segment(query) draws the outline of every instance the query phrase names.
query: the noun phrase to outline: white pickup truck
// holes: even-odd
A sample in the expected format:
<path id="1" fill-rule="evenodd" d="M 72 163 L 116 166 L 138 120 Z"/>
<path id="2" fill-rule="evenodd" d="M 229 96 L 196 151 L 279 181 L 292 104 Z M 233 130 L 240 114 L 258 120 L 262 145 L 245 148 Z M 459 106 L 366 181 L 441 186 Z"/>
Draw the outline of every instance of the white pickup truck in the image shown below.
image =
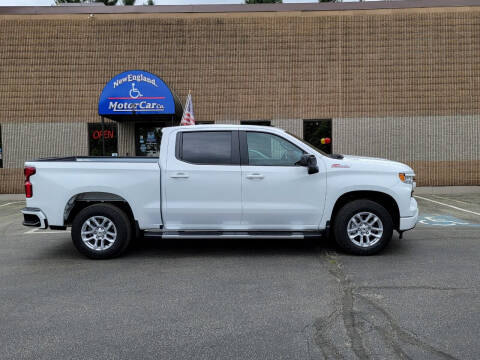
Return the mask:
<path id="1" fill-rule="evenodd" d="M 63 230 L 70 225 L 73 243 L 82 254 L 95 259 L 119 256 L 138 235 L 166 238 L 286 238 L 297 239 L 331 233 L 343 250 L 357 254 L 374 254 L 386 246 L 396 229 L 400 234 L 416 225 L 418 214 L 417 204 L 412 195 L 415 187 L 413 170 L 408 165 L 383 159 L 325 154 L 306 142 L 280 129 L 271 127 L 228 125 L 199 125 L 164 128 L 159 158 L 109 158 L 77 157 L 44 159 L 26 162 L 25 171 L 26 208 L 22 209 L 24 225 Z"/>

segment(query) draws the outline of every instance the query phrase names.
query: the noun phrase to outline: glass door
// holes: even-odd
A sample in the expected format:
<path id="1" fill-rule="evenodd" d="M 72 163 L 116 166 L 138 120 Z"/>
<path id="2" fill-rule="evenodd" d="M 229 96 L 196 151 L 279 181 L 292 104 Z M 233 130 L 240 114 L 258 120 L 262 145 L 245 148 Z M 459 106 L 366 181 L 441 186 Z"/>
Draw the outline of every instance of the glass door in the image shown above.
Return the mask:
<path id="1" fill-rule="evenodd" d="M 304 120 L 304 133 L 303 138 L 308 142 L 314 146 L 328 154 L 332 153 L 332 119 L 320 119 L 318 120 Z"/>
<path id="2" fill-rule="evenodd" d="M 167 125 L 163 123 L 137 123 L 135 127 L 135 138 L 136 156 L 158 157 L 159 155 L 162 134 L 161 129 Z"/>

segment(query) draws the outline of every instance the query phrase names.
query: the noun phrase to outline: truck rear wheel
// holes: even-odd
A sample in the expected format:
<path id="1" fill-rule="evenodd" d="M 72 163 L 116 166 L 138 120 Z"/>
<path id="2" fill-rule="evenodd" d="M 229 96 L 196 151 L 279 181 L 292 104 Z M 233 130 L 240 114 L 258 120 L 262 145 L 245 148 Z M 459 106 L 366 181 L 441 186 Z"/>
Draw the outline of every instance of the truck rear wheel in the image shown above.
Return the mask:
<path id="1" fill-rule="evenodd" d="M 381 205 L 373 201 L 364 199 L 355 200 L 343 206 L 338 212 L 334 220 L 334 227 L 333 229 L 336 241 L 341 248 L 349 253 L 361 255 L 371 255 L 379 252 L 388 244 L 391 239 L 393 231 L 393 222 L 390 213 Z"/>
<path id="2" fill-rule="evenodd" d="M 79 252 L 92 259 L 107 259 L 119 256 L 125 251 L 129 244 L 132 236 L 131 222 L 127 216 L 122 210 L 115 206 L 110 204 L 94 204 L 83 209 L 77 214 L 73 221 L 71 234 L 73 243 Z"/>

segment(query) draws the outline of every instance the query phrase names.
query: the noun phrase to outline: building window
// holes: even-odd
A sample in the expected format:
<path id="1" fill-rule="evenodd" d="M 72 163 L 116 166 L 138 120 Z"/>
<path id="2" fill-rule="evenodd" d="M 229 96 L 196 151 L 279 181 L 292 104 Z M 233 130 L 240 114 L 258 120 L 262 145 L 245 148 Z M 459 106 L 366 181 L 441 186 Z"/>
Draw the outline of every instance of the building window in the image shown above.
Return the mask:
<path id="1" fill-rule="evenodd" d="M 0 168 L 3 168 L 3 154 L 2 139 L 1 124 L 0 126 Z"/>
<path id="2" fill-rule="evenodd" d="M 241 121 L 241 125 L 250 125 L 267 126 L 271 126 L 271 121 L 265 120 L 255 120 L 251 121 Z"/>
<path id="3" fill-rule="evenodd" d="M 160 122 L 156 123 L 137 123 L 135 126 L 135 136 L 136 156 L 159 157 L 160 148 L 162 137 L 162 130 L 167 124 Z"/>
<path id="4" fill-rule="evenodd" d="M 304 120 L 304 128 L 303 126 L 304 134 L 304 140 L 305 140 L 324 152 L 328 154 L 332 153 L 332 119 L 319 119 L 317 120 Z"/>
<path id="5" fill-rule="evenodd" d="M 113 123 L 105 123 L 104 128 L 103 135 L 102 132 L 102 125 L 99 123 L 89 123 L 88 126 L 89 150 L 89 156 L 118 156 L 117 124 Z M 102 141 L 103 136 L 105 140 L 105 154 L 103 154 Z"/>

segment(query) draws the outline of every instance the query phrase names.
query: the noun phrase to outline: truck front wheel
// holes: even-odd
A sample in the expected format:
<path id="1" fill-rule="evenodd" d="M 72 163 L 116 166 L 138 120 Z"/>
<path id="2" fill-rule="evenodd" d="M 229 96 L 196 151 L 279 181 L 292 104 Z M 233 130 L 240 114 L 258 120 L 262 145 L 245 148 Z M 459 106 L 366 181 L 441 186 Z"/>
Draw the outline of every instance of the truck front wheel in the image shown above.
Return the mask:
<path id="1" fill-rule="evenodd" d="M 131 223 L 128 217 L 122 210 L 115 206 L 110 204 L 94 204 L 83 209 L 77 214 L 73 221 L 71 234 L 73 243 L 79 252 L 88 257 L 94 259 L 109 259 L 121 255 L 127 248 L 131 239 L 132 234 Z"/>
<path id="2" fill-rule="evenodd" d="M 390 213 L 381 205 L 373 201 L 364 199 L 355 200 L 343 206 L 336 215 L 333 229 L 336 241 L 341 248 L 350 253 L 362 255 L 371 255 L 380 251 L 388 244 L 391 239 L 393 231 L 393 222 Z"/>

